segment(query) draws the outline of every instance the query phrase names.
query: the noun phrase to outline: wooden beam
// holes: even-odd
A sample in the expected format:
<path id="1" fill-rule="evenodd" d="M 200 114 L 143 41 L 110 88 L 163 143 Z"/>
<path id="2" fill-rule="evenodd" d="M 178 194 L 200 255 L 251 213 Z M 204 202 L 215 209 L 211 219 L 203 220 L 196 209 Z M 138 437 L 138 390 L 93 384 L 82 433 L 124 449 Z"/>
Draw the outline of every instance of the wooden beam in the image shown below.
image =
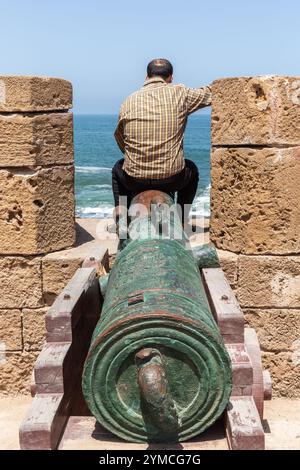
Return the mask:
<path id="1" fill-rule="evenodd" d="M 264 432 L 258 412 L 254 401 L 252 397 L 232 397 L 229 402 L 226 413 L 226 432 L 229 445 L 232 450 L 264 450 L 265 446 L 265 439 Z"/>
<path id="2" fill-rule="evenodd" d="M 83 399 L 81 387 L 81 380 L 83 367 L 90 343 L 92 333 L 100 316 L 102 299 L 97 274 L 95 268 L 79 268 L 46 315 L 47 341 L 36 362 L 34 372 L 35 381 L 34 390 L 35 395 L 28 413 L 20 428 L 20 444 L 22 449 L 57 449 L 62 432 L 71 413 L 78 414 L 89 413 Z"/>
<path id="3" fill-rule="evenodd" d="M 244 343 L 244 318 L 243 313 L 229 284 L 221 268 L 206 268 L 202 270 L 202 276 L 208 299 L 212 312 L 225 342 L 226 343 Z"/>

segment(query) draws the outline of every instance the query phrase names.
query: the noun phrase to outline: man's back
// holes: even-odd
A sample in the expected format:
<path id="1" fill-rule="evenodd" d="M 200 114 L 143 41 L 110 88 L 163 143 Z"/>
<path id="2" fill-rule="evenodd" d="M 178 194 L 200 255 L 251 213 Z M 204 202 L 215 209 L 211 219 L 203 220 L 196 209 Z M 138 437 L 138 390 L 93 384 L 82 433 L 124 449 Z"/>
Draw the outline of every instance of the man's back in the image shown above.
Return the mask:
<path id="1" fill-rule="evenodd" d="M 129 175 L 137 178 L 160 179 L 167 178 L 180 172 L 184 167 L 183 144 L 183 138 L 187 117 L 190 113 L 210 104 L 211 98 L 210 87 L 205 87 L 196 89 L 188 88 L 183 85 L 175 85 L 168 83 L 161 77 L 154 77 L 147 80 L 142 88 L 128 97 L 121 106 L 119 121 L 115 134 L 116 139 L 121 149 L 124 153 L 125 162 L 123 168 Z"/>

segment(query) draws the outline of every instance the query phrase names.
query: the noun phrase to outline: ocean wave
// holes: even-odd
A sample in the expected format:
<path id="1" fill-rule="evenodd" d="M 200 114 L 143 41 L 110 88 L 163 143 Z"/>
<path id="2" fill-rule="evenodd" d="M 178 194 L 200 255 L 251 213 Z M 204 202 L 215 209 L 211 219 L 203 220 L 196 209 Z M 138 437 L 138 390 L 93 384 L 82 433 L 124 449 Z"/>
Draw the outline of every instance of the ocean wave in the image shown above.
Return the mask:
<path id="1" fill-rule="evenodd" d="M 91 184 L 89 185 L 85 188 L 83 189 L 86 190 L 91 191 L 101 189 L 107 189 L 111 190 L 112 189 L 112 185 L 111 184 L 107 184 L 103 183 L 105 184 Z M 84 194 L 84 191 L 83 192 Z"/>
<path id="2" fill-rule="evenodd" d="M 210 192 L 211 186 L 209 185 L 198 194 L 195 199 L 192 206 L 191 215 L 195 217 L 210 217 Z M 76 212 L 76 217 L 89 218 L 108 218 L 112 217 L 113 211 L 113 206 L 107 205 L 104 206 L 101 205 L 97 206 L 93 206 L 77 207 Z M 97 187 L 110 188 L 110 185 L 102 184 L 104 185 L 93 185 L 93 187 Z"/>
<path id="3" fill-rule="evenodd" d="M 75 170 L 79 173 L 99 173 L 105 171 L 110 172 L 111 170 L 111 168 L 106 167 L 102 167 L 84 166 L 75 166 Z"/>
<path id="4" fill-rule="evenodd" d="M 203 191 L 202 193 L 197 195 L 193 203 L 192 209 L 191 211 L 191 215 L 196 216 L 209 217 L 210 215 L 210 193 L 211 185 L 208 185 Z"/>
<path id="5" fill-rule="evenodd" d="M 86 206 L 88 207 L 77 208 L 76 211 L 76 217 L 85 218 L 108 218 L 112 217 L 113 213 L 114 207 L 110 206 L 102 206 L 92 207 Z"/>

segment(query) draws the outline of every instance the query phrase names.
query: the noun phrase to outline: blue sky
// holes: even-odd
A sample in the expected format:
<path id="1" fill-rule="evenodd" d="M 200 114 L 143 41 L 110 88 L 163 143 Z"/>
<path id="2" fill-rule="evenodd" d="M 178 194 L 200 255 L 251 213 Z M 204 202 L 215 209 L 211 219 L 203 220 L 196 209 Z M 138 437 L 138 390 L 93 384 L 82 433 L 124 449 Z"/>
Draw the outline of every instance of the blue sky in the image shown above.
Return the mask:
<path id="1" fill-rule="evenodd" d="M 0 0 L 0 74 L 15 74 L 57 76 L 71 80 L 74 86 L 74 111 L 78 113 L 116 113 L 122 100 L 142 84 L 144 79 L 146 65 L 153 57 L 165 57 L 172 61 L 175 71 L 175 81 L 191 86 L 200 86 L 218 78 L 228 76 L 268 74 L 300 75 L 299 46 L 299 33 L 300 3 L 295 0 L 254 0 L 247 2 L 232 0 L 139 0 Z"/>

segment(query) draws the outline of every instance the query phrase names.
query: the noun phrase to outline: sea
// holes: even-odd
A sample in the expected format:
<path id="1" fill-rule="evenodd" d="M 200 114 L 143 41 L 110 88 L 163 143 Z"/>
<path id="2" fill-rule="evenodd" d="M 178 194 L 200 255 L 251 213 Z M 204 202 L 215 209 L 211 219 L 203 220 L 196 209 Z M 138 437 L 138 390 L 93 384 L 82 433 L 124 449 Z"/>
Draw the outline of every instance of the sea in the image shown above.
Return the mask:
<path id="1" fill-rule="evenodd" d="M 122 155 L 114 139 L 114 132 L 118 119 L 118 115 L 74 115 L 75 172 L 76 217 L 84 218 L 107 218 L 112 216 L 113 207 L 113 198 L 111 182 L 111 170 L 114 164 Z M 192 215 L 209 217 L 210 195 L 210 115 L 196 113 L 189 117 L 184 140 L 184 151 L 185 157 L 194 161 L 199 168 L 200 178 L 198 189 L 192 208 Z"/>

